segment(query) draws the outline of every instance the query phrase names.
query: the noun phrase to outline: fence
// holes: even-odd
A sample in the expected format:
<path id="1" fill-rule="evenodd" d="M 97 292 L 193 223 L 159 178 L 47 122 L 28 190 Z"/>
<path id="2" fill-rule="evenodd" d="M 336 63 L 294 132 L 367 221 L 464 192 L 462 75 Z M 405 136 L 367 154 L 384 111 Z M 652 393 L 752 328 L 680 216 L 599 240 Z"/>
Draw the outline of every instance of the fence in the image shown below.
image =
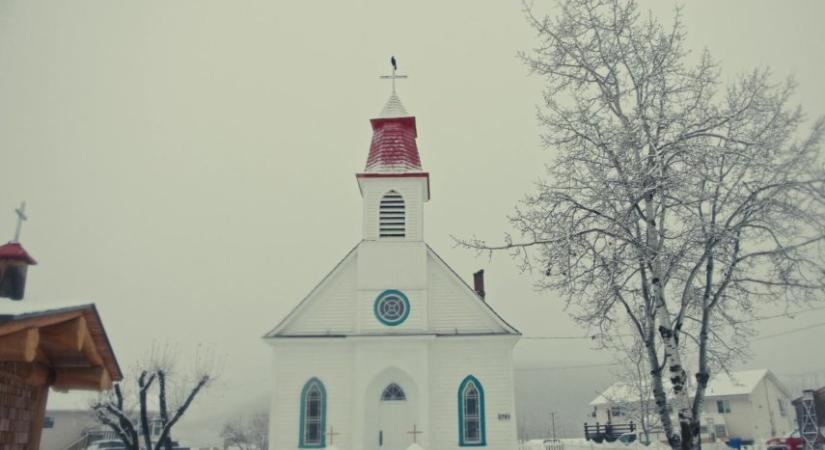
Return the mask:
<path id="1" fill-rule="evenodd" d="M 621 424 L 599 424 L 597 421 L 595 425 L 584 424 L 584 430 L 585 440 L 592 440 L 598 443 L 603 441 L 612 442 L 616 440 L 621 435 L 629 433 L 634 433 L 636 430 L 636 425 L 632 422 Z"/>

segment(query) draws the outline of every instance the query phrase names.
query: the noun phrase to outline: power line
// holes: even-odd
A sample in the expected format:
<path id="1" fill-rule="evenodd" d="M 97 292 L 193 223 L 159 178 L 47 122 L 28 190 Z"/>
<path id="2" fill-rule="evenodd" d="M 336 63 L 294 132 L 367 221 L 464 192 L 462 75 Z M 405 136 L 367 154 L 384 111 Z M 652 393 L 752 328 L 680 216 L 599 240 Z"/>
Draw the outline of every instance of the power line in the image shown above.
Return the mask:
<path id="1" fill-rule="evenodd" d="M 596 336 L 525 336 L 521 339 L 534 340 L 592 340 L 596 339 Z"/>
<path id="2" fill-rule="evenodd" d="M 795 315 L 810 312 L 821 310 L 825 309 L 825 306 L 821 306 L 803 310 L 782 313 L 769 316 L 759 317 L 754 318 L 743 322 L 742 323 L 759 321 L 777 318 L 794 318 Z"/>
<path id="3" fill-rule="evenodd" d="M 537 367 L 517 368 L 514 370 L 519 372 L 542 371 L 564 370 L 571 369 L 589 368 L 600 367 L 609 367 L 618 366 L 618 363 L 598 363 L 594 364 L 582 364 L 578 365 L 558 366 Z"/>
<path id="4" fill-rule="evenodd" d="M 825 322 L 821 322 L 819 323 L 810 325 L 798 328 L 787 330 L 783 332 L 773 334 L 759 337 L 754 339 L 754 341 L 758 341 L 773 338 L 787 335 L 807 330 L 820 327 L 825 326 Z"/>
<path id="5" fill-rule="evenodd" d="M 598 335 L 558 335 L 554 336 L 550 335 L 544 336 L 539 335 L 535 336 L 523 336 L 521 340 L 594 340 L 598 339 Z M 777 314 L 768 316 L 758 317 L 738 322 L 739 323 L 748 323 L 780 318 L 794 318 L 795 315 L 810 312 L 821 310 L 825 310 L 824 306 L 802 310 Z M 760 340 L 792 333 L 793 332 L 799 331 L 823 325 L 818 323 L 818 325 L 792 330 L 774 335 L 760 337 L 753 340 Z M 616 337 L 630 337 L 635 336 L 635 334 L 617 334 Z"/>

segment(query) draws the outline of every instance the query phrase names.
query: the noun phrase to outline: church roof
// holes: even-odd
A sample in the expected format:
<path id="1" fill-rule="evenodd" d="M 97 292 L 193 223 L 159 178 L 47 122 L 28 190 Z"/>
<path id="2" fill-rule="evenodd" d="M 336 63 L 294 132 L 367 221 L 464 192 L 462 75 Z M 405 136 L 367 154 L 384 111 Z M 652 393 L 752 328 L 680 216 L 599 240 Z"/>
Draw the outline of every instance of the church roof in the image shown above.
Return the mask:
<path id="1" fill-rule="evenodd" d="M 368 173 L 391 173 L 422 172 L 422 167 L 416 141 L 417 133 L 415 117 L 409 115 L 395 92 L 393 92 L 378 117 L 371 120 L 373 135 L 365 170 Z"/>
<path id="2" fill-rule="evenodd" d="M 0 246 L 0 260 L 10 260 L 23 262 L 30 265 L 37 264 L 35 260 L 30 256 L 22 246 L 22 245 L 16 242 L 11 242 L 4 245 Z"/>
<path id="3" fill-rule="evenodd" d="M 449 289 L 451 295 L 439 297 L 443 302 L 445 297 L 455 300 L 464 315 L 486 323 L 481 329 L 468 324 L 467 318 L 451 327 L 449 332 L 437 331 L 432 328 L 411 330 L 405 333 L 393 333 L 394 336 L 434 336 L 443 337 L 466 336 L 521 336 L 520 332 L 507 322 L 436 253 L 430 246 L 426 244 L 426 251 L 441 272 L 447 275 L 447 279 L 455 281 Z M 266 339 L 277 338 L 343 338 L 359 336 L 387 336 L 385 331 L 359 331 L 339 329 L 328 329 L 312 331 L 294 331 L 293 325 L 302 315 L 318 313 L 311 311 L 310 304 L 318 302 L 325 289 L 334 285 L 341 276 L 352 277 L 356 272 L 346 275 L 344 274 L 346 267 L 355 265 L 359 246 L 363 245 L 365 241 L 361 241 L 342 259 L 276 327 L 262 337 Z M 335 295 L 342 295 L 342 287 L 334 287 Z M 312 321 L 313 325 L 324 322 L 316 316 Z M 339 285 L 355 289 L 355 283 Z M 335 303 L 340 305 L 340 298 L 335 296 Z M 435 299 L 431 296 L 430 301 Z"/>

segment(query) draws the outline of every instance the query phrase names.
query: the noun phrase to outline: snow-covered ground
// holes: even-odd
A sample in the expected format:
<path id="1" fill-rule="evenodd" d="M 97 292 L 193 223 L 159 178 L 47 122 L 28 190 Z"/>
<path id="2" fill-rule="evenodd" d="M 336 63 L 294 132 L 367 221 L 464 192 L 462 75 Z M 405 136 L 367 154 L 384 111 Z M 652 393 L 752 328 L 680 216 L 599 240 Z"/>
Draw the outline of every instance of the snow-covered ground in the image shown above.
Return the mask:
<path id="1" fill-rule="evenodd" d="M 658 442 L 654 442 L 649 445 L 645 445 L 637 442 L 629 444 L 624 444 L 620 442 L 609 443 L 605 442 L 600 444 L 580 438 L 574 439 L 561 439 L 553 443 L 552 441 L 539 439 L 523 442 L 519 444 L 519 450 L 671 450 L 668 445 Z M 732 450 L 720 441 L 716 443 L 702 443 L 703 450 Z M 742 450 L 762 450 L 757 448 L 746 448 Z"/>

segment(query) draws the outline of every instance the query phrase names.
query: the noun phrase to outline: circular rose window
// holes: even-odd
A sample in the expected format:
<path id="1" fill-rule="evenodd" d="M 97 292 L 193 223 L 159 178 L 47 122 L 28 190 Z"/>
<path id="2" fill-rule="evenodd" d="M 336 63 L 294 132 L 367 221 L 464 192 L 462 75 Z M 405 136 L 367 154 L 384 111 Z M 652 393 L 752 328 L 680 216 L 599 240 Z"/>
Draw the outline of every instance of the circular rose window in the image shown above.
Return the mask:
<path id="1" fill-rule="evenodd" d="M 404 322 L 410 313 L 410 305 L 406 296 L 401 292 L 397 290 L 386 290 L 379 295 L 375 301 L 374 308 L 375 314 L 379 321 L 385 325 L 390 326 L 395 326 Z"/>

